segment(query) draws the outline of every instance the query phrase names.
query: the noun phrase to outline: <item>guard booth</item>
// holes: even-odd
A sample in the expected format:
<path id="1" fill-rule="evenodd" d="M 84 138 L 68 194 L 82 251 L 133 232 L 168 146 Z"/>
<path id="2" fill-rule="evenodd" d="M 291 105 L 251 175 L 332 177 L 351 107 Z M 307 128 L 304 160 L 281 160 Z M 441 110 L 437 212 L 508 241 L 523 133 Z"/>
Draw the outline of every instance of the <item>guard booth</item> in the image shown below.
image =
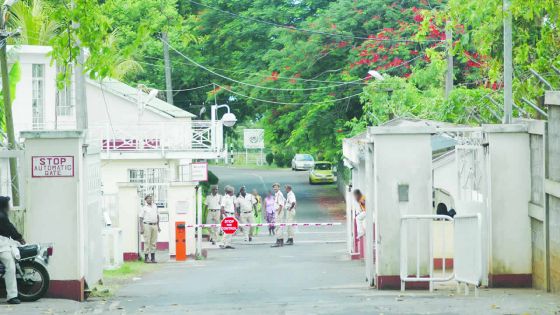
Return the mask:
<path id="1" fill-rule="evenodd" d="M 367 282 L 379 289 L 430 289 L 434 283 L 454 280 L 467 284 L 495 287 L 530 287 L 532 283 L 531 234 L 530 218 L 528 214 L 531 191 L 529 124 L 524 122 L 510 125 L 485 125 L 480 128 L 421 123 L 417 124 L 371 127 L 362 141 L 365 169 L 356 175 L 365 177 L 365 189 L 367 213 L 364 257 Z M 442 137 L 450 140 L 445 150 L 441 150 L 440 143 L 433 140 Z M 456 213 L 453 218 L 448 215 L 451 209 Z"/>

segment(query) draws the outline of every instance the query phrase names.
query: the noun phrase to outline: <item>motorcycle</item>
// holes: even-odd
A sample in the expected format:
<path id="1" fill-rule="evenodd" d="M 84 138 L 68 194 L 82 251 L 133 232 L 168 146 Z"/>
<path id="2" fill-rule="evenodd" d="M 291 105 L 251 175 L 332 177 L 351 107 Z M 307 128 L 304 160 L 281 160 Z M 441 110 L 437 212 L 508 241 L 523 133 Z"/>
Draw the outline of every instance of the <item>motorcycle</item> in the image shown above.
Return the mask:
<path id="1" fill-rule="evenodd" d="M 49 258 L 53 253 L 53 246 L 44 246 L 33 244 L 20 246 L 18 247 L 20 255 L 20 258 L 15 260 L 16 266 L 16 276 L 18 291 L 18 296 L 21 301 L 28 302 L 36 301 L 44 296 L 49 288 L 50 278 L 49 274 L 46 268 Z M 5 267 L 0 261 L 0 280 L 4 277 L 5 271 Z"/>

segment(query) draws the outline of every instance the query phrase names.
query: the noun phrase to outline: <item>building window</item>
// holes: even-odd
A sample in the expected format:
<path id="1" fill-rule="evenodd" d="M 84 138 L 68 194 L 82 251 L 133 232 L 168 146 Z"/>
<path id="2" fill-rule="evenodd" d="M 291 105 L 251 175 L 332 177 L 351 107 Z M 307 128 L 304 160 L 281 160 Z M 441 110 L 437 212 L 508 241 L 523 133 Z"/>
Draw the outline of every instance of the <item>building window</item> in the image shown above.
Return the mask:
<path id="1" fill-rule="evenodd" d="M 169 183 L 168 169 L 164 168 L 148 168 L 144 169 L 128 169 L 128 182 L 137 184 L 138 190 L 138 195 L 142 203 L 144 202 L 144 197 L 148 195 L 152 195 L 154 203 L 159 207 L 167 207 L 167 190 Z"/>
<path id="2" fill-rule="evenodd" d="M 44 118 L 44 64 L 32 64 L 32 99 L 33 121 L 33 129 L 39 129 L 43 128 Z"/>
<path id="3" fill-rule="evenodd" d="M 70 80 L 66 83 L 62 89 L 57 89 L 56 110 L 57 116 L 72 116 L 74 113 L 75 96 L 74 89 L 74 80 L 73 71 L 71 67 L 69 72 Z M 57 74 L 61 75 L 65 72 L 65 68 L 61 66 L 57 66 Z"/>

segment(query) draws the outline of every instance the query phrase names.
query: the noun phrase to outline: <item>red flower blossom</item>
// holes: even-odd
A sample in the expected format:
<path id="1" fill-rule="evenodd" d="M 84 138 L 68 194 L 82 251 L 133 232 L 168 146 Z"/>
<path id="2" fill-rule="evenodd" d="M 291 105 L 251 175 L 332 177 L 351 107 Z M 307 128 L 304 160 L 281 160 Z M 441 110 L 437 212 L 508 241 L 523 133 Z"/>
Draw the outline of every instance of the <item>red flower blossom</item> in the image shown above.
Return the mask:
<path id="1" fill-rule="evenodd" d="M 416 14 L 414 17 L 414 21 L 419 22 L 419 23 L 423 21 L 424 19 L 422 15 L 420 14 Z"/>
<path id="2" fill-rule="evenodd" d="M 340 41 L 338 44 L 338 48 L 342 48 L 348 45 L 348 42 L 344 41 Z"/>

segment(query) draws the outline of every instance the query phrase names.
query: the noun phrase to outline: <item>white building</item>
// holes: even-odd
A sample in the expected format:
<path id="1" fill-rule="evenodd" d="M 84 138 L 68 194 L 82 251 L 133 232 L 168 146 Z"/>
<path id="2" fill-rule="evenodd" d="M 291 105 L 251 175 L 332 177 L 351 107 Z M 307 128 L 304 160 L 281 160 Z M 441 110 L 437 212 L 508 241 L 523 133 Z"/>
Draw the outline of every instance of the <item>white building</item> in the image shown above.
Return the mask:
<path id="1" fill-rule="evenodd" d="M 159 99 L 150 93 L 112 79 L 97 81 L 87 79 L 86 88 L 88 120 L 88 143 L 90 150 L 100 150 L 102 189 L 104 209 L 112 226 L 122 230 L 122 248 L 124 259 L 135 259 L 139 249 L 139 238 L 137 230 L 137 211 L 141 201 L 146 194 L 152 194 L 162 213 L 162 231 L 159 236 L 158 245 L 159 249 L 168 249 L 171 256 L 175 255 L 175 222 L 180 221 L 194 223 L 195 213 L 195 186 L 199 183 L 190 181 L 189 164 L 194 160 L 217 159 L 225 156 L 222 140 L 222 122 L 192 120 L 197 116 Z M 13 113 L 16 137 L 24 130 L 46 130 L 59 129 L 68 130 L 76 128 L 75 95 L 72 82 L 63 90 L 56 89 L 56 77 L 60 69 L 48 55 L 52 48 L 44 46 L 25 46 L 9 47 L 9 61 L 12 65 L 19 62 L 20 74 L 13 101 Z M 194 231 L 187 230 L 187 255 L 194 253 Z"/>

